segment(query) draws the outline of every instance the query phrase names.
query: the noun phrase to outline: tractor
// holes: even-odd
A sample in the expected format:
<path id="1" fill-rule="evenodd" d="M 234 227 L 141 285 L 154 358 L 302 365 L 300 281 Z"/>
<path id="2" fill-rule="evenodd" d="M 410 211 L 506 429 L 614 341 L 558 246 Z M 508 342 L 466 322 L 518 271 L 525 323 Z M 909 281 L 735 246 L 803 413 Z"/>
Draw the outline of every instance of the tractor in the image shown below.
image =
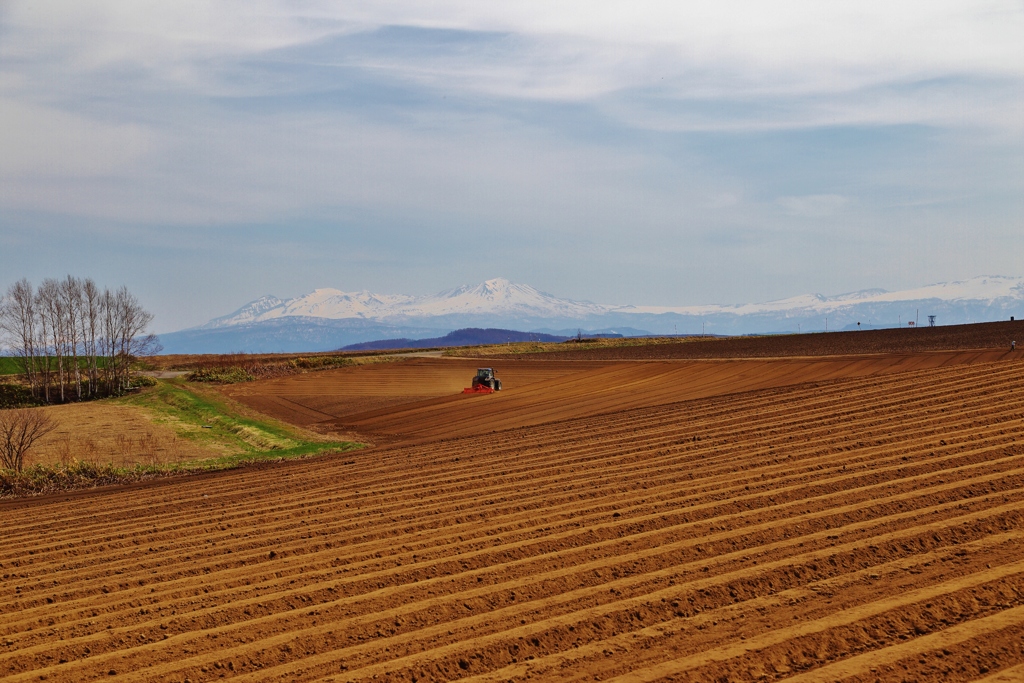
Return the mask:
<path id="1" fill-rule="evenodd" d="M 501 390 L 501 381 L 495 376 L 493 368 L 478 368 L 476 376 L 473 377 L 471 387 L 464 390 L 464 393 L 488 393 Z"/>

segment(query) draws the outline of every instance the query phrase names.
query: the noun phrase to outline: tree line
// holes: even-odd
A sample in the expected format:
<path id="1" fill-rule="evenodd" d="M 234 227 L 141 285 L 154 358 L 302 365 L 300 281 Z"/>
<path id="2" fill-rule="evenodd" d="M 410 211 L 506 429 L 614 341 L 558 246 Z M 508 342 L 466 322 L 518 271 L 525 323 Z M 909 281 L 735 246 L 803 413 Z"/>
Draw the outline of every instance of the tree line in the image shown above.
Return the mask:
<path id="1" fill-rule="evenodd" d="M 12 284 L 0 302 L 0 340 L 17 359 L 33 394 L 47 403 L 62 402 L 122 393 L 131 386 L 133 360 L 140 356 L 150 355 L 161 350 L 156 336 L 145 332 L 154 317 L 124 285 L 114 291 L 99 288 L 92 279 L 69 276 L 63 279 L 46 278 L 36 289 L 26 278 Z"/>

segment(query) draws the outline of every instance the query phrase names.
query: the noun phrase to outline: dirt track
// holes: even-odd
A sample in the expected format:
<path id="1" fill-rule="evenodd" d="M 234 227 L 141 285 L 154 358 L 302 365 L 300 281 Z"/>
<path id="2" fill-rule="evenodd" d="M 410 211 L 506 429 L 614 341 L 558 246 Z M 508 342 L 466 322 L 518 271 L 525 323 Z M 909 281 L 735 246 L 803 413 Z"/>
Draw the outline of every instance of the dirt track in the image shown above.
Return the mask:
<path id="1" fill-rule="evenodd" d="M 525 680 L 914 680 L 918 681 L 1021 680 L 1024 673 L 1024 360 L 982 355 L 928 354 L 895 358 L 765 361 L 725 370 L 726 364 L 642 363 L 509 368 L 503 394 L 447 400 L 410 390 L 400 373 L 419 367 L 440 382 L 445 370 L 424 360 L 391 369 L 408 402 L 371 415 L 340 388 L 321 392 L 320 415 L 342 403 L 384 434 L 394 413 L 393 437 L 419 439 L 343 456 L 74 497 L 0 505 L 5 541 L 0 550 L 0 674 L 7 680 L 78 680 L 115 675 L 126 680 Z M 506 430 L 477 437 L 453 435 L 499 418 Z M 389 399 L 384 381 L 366 387 Z"/>

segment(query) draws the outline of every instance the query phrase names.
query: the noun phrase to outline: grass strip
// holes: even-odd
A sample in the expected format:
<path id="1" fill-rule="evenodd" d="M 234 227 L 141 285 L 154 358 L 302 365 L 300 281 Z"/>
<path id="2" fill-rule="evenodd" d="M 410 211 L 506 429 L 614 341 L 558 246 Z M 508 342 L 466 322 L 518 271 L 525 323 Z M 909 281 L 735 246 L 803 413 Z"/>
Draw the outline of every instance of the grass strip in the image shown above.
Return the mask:
<path id="1" fill-rule="evenodd" d="M 148 479 L 238 468 L 256 464 L 344 452 L 363 448 L 359 443 L 308 439 L 281 423 L 268 419 L 245 415 L 212 390 L 188 386 L 179 379 L 157 381 L 154 386 L 132 395 L 114 400 L 119 403 L 138 406 L 150 411 L 156 421 L 168 424 L 181 437 L 227 453 L 218 457 L 163 464 L 134 464 L 130 465 L 98 464 L 73 460 L 68 464 L 31 466 L 19 473 L 0 469 L 0 497 L 15 497 L 59 492 L 115 484 L 126 484 Z"/>
<path id="2" fill-rule="evenodd" d="M 168 424 L 183 438 L 222 450 L 246 453 L 273 451 L 279 456 L 302 455 L 321 450 L 326 447 L 345 448 L 345 442 L 324 442 L 305 439 L 281 423 L 268 419 L 243 415 L 240 410 L 229 405 L 224 397 L 212 390 L 187 384 L 179 379 L 159 380 L 153 388 L 121 399 L 122 403 L 142 407 L 155 415 L 156 421 Z"/>
<path id="3" fill-rule="evenodd" d="M 19 375 L 24 374 L 23 358 L 12 356 L 0 356 L 0 375 Z M 84 371 L 88 370 L 89 366 L 89 362 L 87 358 L 79 356 L 78 361 L 79 368 Z M 74 367 L 74 358 L 64 358 L 64 366 L 68 372 Z M 51 357 L 49 365 L 52 371 L 56 372 L 58 367 L 57 359 Z M 97 359 L 97 364 L 99 368 L 105 368 L 107 364 L 107 360 L 104 356 Z"/>
<path id="4" fill-rule="evenodd" d="M 0 356 L 0 375 L 8 375 L 21 374 L 23 371 L 20 359 L 6 356 Z"/>

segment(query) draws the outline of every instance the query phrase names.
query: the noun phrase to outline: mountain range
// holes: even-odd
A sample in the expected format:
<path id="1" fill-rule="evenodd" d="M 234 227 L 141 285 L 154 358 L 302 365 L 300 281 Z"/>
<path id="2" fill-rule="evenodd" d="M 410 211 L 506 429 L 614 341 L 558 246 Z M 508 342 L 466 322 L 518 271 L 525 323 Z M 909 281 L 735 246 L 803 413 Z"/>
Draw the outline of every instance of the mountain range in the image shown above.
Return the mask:
<path id="1" fill-rule="evenodd" d="M 982 276 L 961 281 L 942 283 L 896 292 L 872 289 L 831 296 L 810 294 L 762 303 L 726 305 L 673 306 L 616 306 L 560 298 L 525 285 L 498 278 L 425 296 L 382 294 L 322 289 L 288 300 L 266 295 L 196 328 L 160 335 L 166 353 L 281 352 L 322 351 L 379 339 L 418 339 L 440 337 L 459 328 L 500 328 L 567 336 L 578 333 L 611 333 L 632 336 L 648 334 L 735 334 L 801 332 L 877 327 L 927 323 L 927 316 L 934 315 L 937 324 L 957 324 L 997 320 L 1024 315 L 1024 277 Z"/>
<path id="2" fill-rule="evenodd" d="M 259 323 L 283 318 L 306 317 L 334 319 L 354 319 L 397 322 L 420 321 L 437 321 L 468 316 L 495 316 L 502 320 L 528 320 L 582 319 L 606 314 L 610 307 L 558 298 L 527 286 L 499 278 L 486 281 L 476 286 L 464 286 L 427 296 L 385 295 L 365 291 L 349 293 L 334 289 L 318 289 L 306 295 L 288 300 L 281 300 L 272 296 L 261 297 L 230 314 L 210 321 L 197 329 L 212 329 Z"/>

